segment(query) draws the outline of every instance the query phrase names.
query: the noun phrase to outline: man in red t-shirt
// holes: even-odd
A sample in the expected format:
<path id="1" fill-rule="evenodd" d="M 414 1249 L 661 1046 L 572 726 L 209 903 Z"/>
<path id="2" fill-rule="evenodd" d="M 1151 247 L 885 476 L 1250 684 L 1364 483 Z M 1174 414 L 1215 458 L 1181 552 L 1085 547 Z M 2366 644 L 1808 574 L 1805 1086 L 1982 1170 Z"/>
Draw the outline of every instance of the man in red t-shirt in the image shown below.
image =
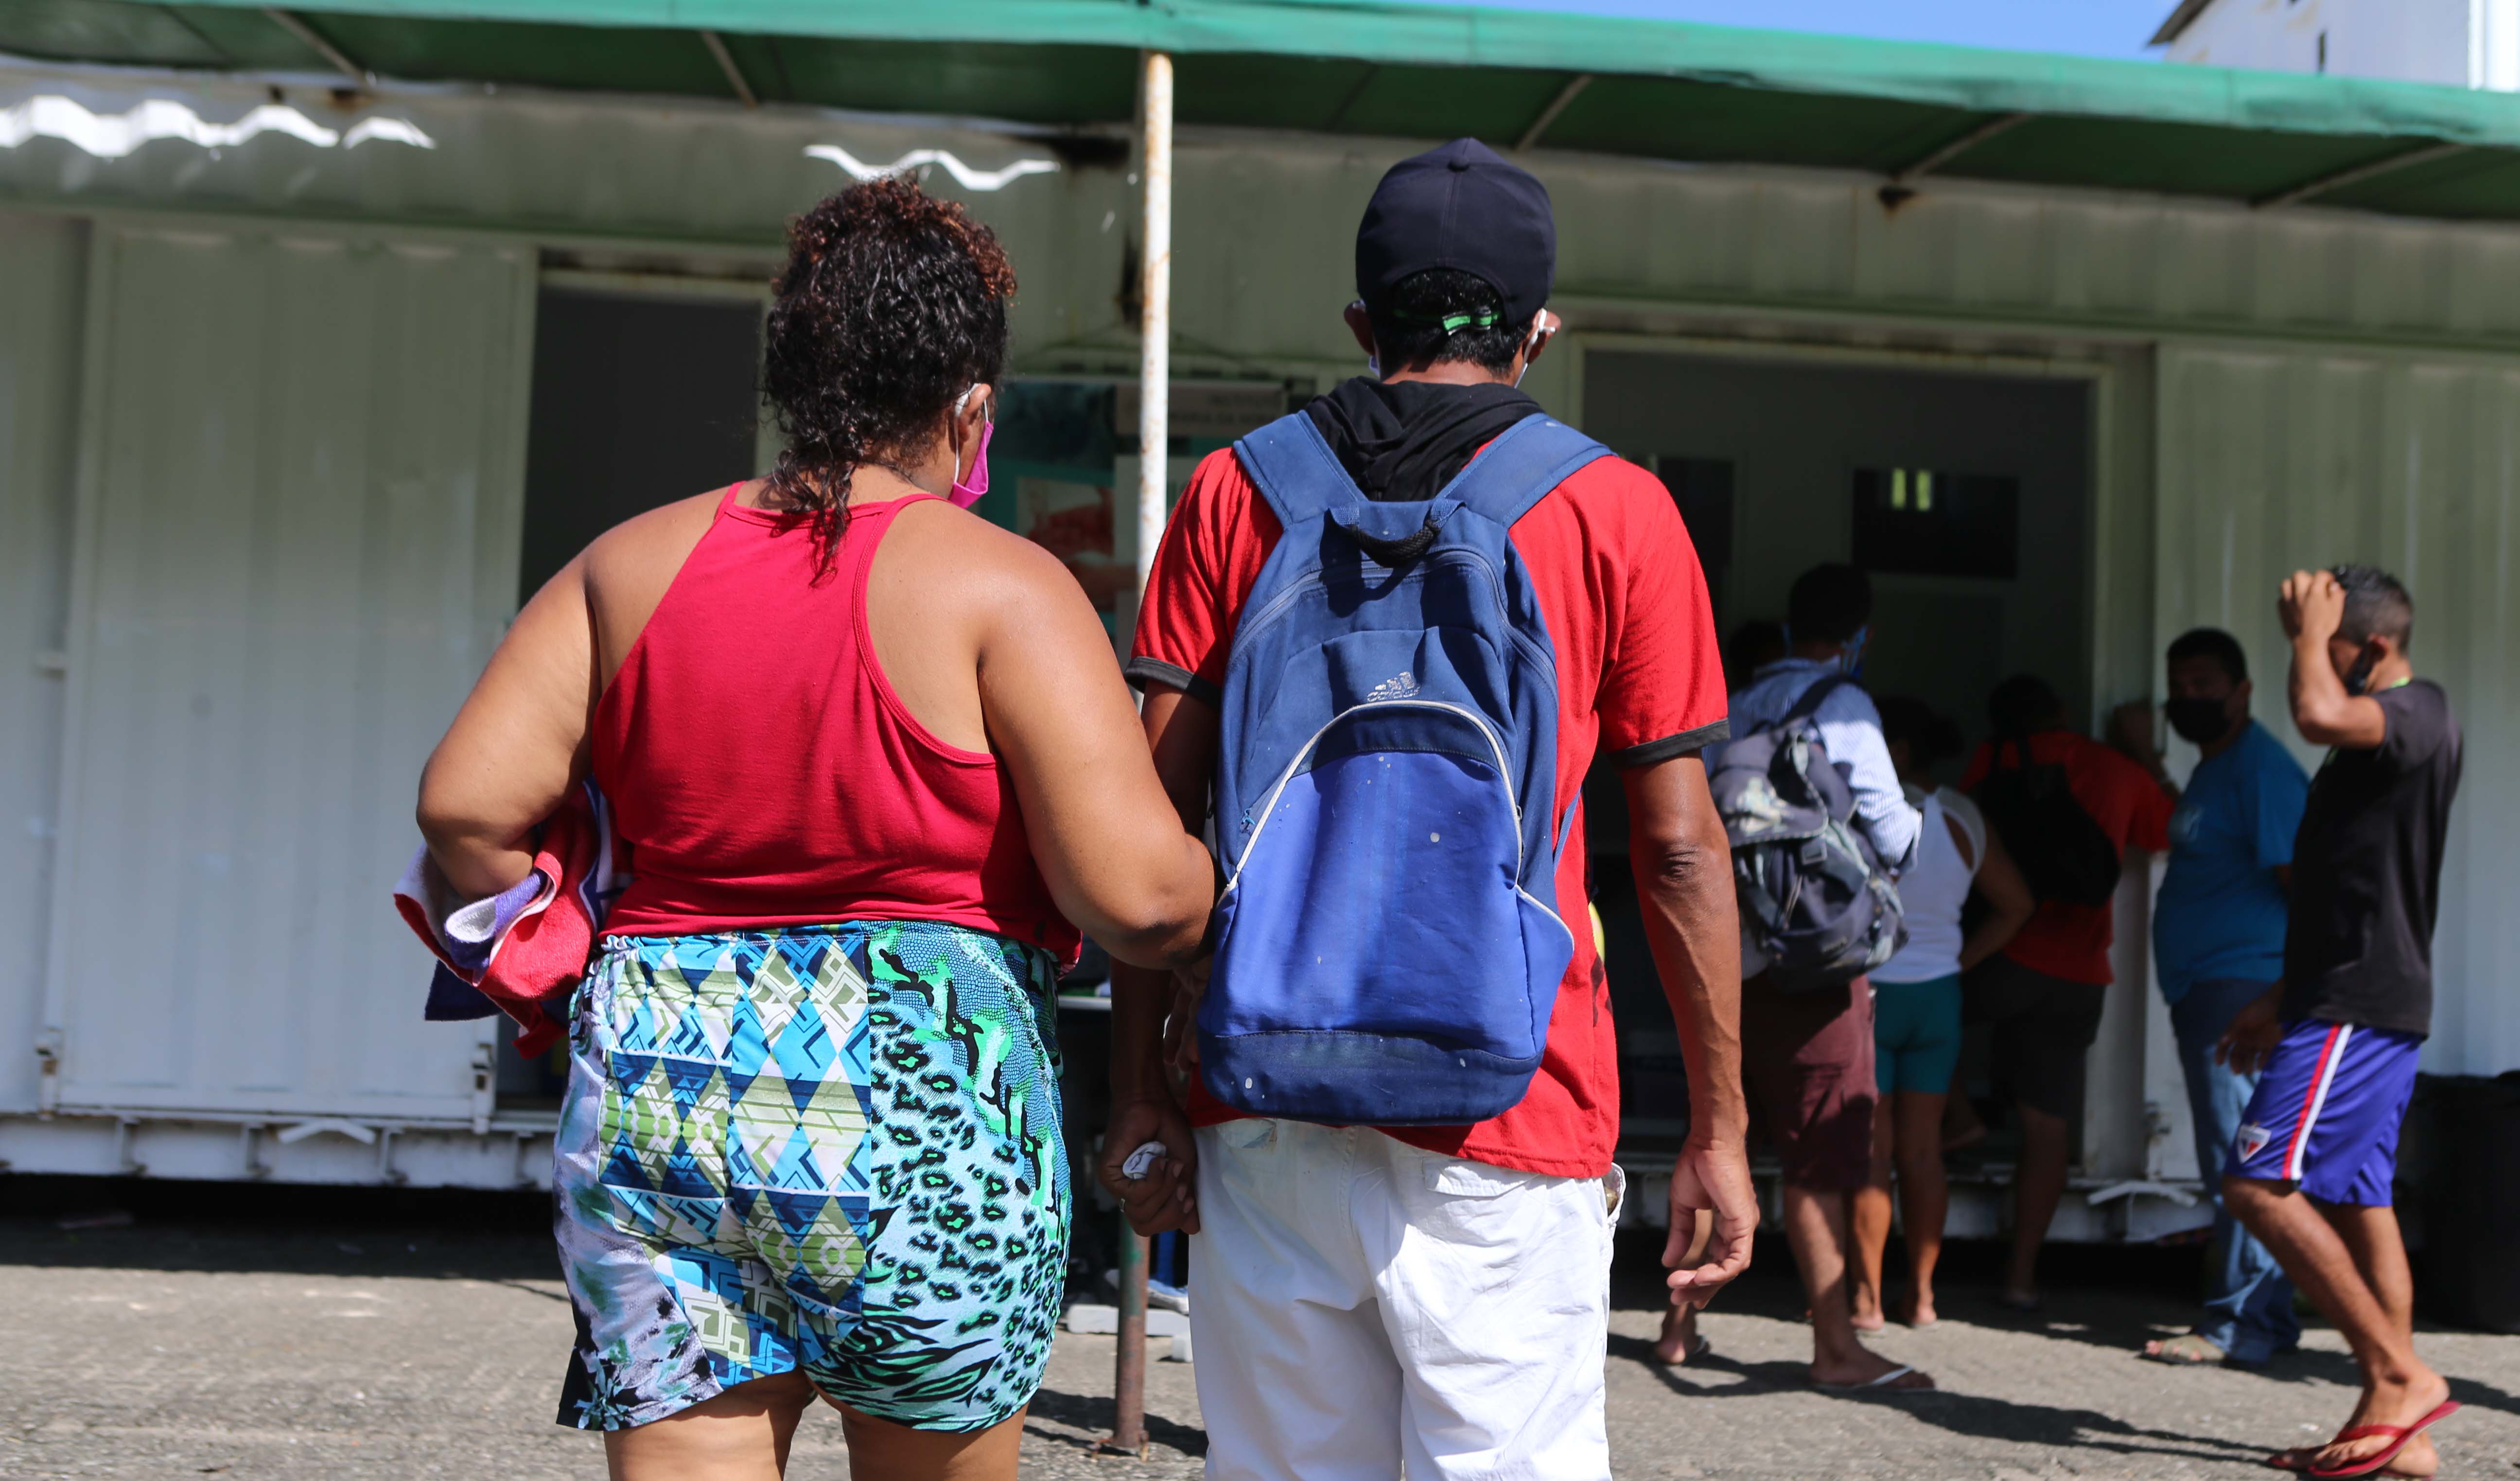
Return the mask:
<path id="1" fill-rule="evenodd" d="M 1141 1231 L 1194 1229 L 1192 1324 L 1211 1479 L 1340 1474 L 1608 1476 L 1602 1380 L 1610 1233 L 1624 1180 L 1611 1161 L 1619 1123 L 1615 1035 L 1592 933 L 1580 928 L 1551 1014 L 1543 1063 L 1520 1103 L 1475 1126 L 1366 1128 L 1239 1117 L 1195 1090 L 1186 1117 L 1169 1093 L 1159 1042 L 1170 987 L 1151 973 L 1114 972 L 1114 1111 L 1101 1175 Z M 1673 1265 L 1703 1210 L 1714 1220 L 1707 1264 L 1671 1275 L 1672 1300 L 1699 1306 L 1746 1264 L 1756 1208 L 1741 1148 L 1744 1115 L 1737 1053 L 1737 927 L 1727 845 L 1697 752 L 1726 734 L 1727 697 L 1703 576 L 1672 499 L 1653 475 L 1606 458 L 1570 474 L 1510 527 L 1552 641 L 1558 702 L 1553 817 L 1572 807 L 1597 747 L 1621 766 L 1648 931 L 1689 1065 L 1691 1136 L 1672 1180 Z M 1556 327 L 1545 307 L 1555 245 L 1545 189 L 1481 145 L 1463 139 L 1395 166 L 1377 190 L 1358 238 L 1358 297 L 1346 319 L 1382 375 L 1347 381 L 1306 410 L 1366 500 L 1430 500 L 1488 441 L 1540 410 L 1515 384 Z M 1193 829 L 1206 817 L 1216 763 L 1221 691 L 1238 618 L 1282 527 L 1231 450 L 1201 463 L 1170 520 L 1143 606 L 1129 676 L 1147 690 L 1144 717 L 1159 773 Z M 1559 851 L 1554 905 L 1564 920 L 1586 920 L 1585 845 L 1579 831 Z M 1127 1179 L 1122 1159 L 1150 1140 L 1169 1152 L 1148 1177 Z"/>
<path id="2" fill-rule="evenodd" d="M 2037 1307 L 2036 1259 L 2067 1181 L 2071 1125 L 2082 1113 L 2087 1052 L 2096 1038 L 2111 971 L 2112 907 L 2045 899 L 2002 953 L 1972 971 L 1963 985 L 1969 1017 L 1993 1025 L 1991 1058 L 1999 1092 L 2018 1106 L 2024 1142 L 2015 1176 L 2016 1215 L 2010 1263 L 2000 1299 L 2018 1310 Z M 2066 730 L 2063 705 L 2050 686 L 2033 675 L 2016 675 L 1997 687 L 1988 704 L 1996 735 L 2028 733 L 2029 764 L 2062 767 L 2073 798 L 2119 850 L 2166 851 L 2174 801 L 2142 767 L 2109 746 Z M 1962 777 L 1962 790 L 1974 790 L 1993 767 L 1993 742 L 1981 744 Z M 2005 839 L 2017 858 L 2029 845 Z"/>

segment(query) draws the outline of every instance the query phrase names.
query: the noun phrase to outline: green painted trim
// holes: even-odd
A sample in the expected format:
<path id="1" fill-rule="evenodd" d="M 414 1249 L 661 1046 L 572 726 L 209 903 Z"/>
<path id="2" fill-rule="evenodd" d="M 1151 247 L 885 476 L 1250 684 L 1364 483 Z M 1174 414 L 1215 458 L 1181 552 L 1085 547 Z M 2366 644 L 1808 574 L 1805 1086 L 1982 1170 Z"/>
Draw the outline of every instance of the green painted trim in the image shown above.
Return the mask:
<path id="1" fill-rule="evenodd" d="M 905 5 L 895 0 L 326 0 L 309 14 L 358 15 L 411 21 L 472 20 L 932 42 L 986 42 L 1351 59 L 1390 66 L 1462 67 L 1678 78 L 1748 89 L 1879 99 L 1982 112 L 2017 112 L 2143 119 L 2277 132 L 2431 138 L 2471 144 L 2520 146 L 2520 97 L 2478 90 L 2322 75 L 2253 71 L 1713 26 L 1671 22 L 1381 0 L 966 0 Z M 251 8 L 258 0 L 192 0 L 196 5 Z"/>

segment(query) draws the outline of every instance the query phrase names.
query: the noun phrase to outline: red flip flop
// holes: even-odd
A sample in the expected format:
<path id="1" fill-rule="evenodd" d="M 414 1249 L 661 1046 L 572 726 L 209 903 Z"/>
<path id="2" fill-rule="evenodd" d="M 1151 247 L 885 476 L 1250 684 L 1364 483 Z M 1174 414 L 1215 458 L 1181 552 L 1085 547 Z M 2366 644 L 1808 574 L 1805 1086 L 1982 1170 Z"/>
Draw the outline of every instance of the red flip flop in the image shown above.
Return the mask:
<path id="1" fill-rule="evenodd" d="M 2400 1455 L 2416 1435 L 2458 1411 L 2462 1407 L 2455 1401 L 2446 1401 L 2412 1423 L 2405 1426 L 2387 1425 L 2361 1426 L 2341 1432 L 2329 1443 L 2334 1444 L 2374 1436 L 2394 1436 L 2394 1443 L 2383 1451 L 2341 1468 L 2331 1469 L 2309 1468 L 2305 1473 L 2318 1481 L 2337 1481 L 2341 1478 L 2357 1477 L 2379 1471 Z"/>

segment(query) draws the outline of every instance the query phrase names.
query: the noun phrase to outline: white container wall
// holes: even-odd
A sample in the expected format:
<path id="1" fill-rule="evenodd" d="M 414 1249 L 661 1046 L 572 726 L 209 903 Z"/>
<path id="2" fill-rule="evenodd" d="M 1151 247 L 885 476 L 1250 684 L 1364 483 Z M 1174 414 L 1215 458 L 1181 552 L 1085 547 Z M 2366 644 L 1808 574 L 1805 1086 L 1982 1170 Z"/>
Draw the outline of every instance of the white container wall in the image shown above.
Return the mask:
<path id="1" fill-rule="evenodd" d="M 75 219 L 0 215 L 0 1108 L 29 1108 L 37 1102 L 41 995 L 61 754 L 69 544 L 87 230 Z"/>
<path id="2" fill-rule="evenodd" d="M 2156 634 L 2162 644 L 2191 625 L 2223 626 L 2240 638 L 2251 658 L 2257 715 L 2313 769 L 2323 757 L 2300 741 L 2285 711 L 2286 648 L 2275 609 L 2276 587 L 2291 571 L 2356 561 L 2379 564 L 2408 584 L 2417 607 L 2411 655 L 2417 672 L 2444 685 L 2465 732 L 2465 766 L 2444 875 L 2434 952 L 2437 1009 L 2423 1065 L 2434 1072 L 2492 1074 L 2520 1065 L 2520 1008 L 2507 987 L 2520 961 L 2520 912 L 2513 909 L 2520 799 L 2514 748 L 2520 723 L 2520 366 L 2512 362 L 2197 347 L 2163 354 Z"/>
<path id="3" fill-rule="evenodd" d="M 417 1022 L 428 959 L 385 904 L 414 833 L 410 813 L 417 769 L 476 674 L 513 606 L 533 278 L 529 253 L 394 242 L 318 231 L 106 228 L 93 262 L 89 424 L 71 603 L 64 802 L 46 988 L 46 1030 L 58 1036 L 59 1105 L 473 1119 L 476 1025 Z"/>
<path id="4" fill-rule="evenodd" d="M 786 218 L 860 173 L 924 150 L 953 155 L 922 173 L 1001 232 L 1023 284 L 1012 318 L 1018 372 L 1128 375 L 1138 351 L 1123 310 L 1134 191 L 1125 168 L 970 122 L 614 98 L 394 88 L 337 110 L 323 89 L 283 81 L 311 126 L 208 148 L 165 137 L 116 155 L 40 130 L 1 148 L 0 397 L 0 1042 L 48 1052 L 0 1055 L 0 1155 L 26 1169 L 245 1177 L 269 1160 L 285 1178 L 512 1184 L 541 1175 L 549 1116 L 489 1120 L 474 1067 L 482 1030 L 417 1020 L 428 961 L 387 910 L 419 766 L 513 610 L 536 276 L 544 267 L 765 278 Z M 1558 305 L 1577 334 L 1918 357 L 1958 370 L 2086 374 L 2093 381 L 2090 638 L 2093 709 L 2158 692 L 2161 644 L 2195 621 L 2231 626 L 2258 666 L 2260 714 L 2286 739 L 2273 583 L 2295 565 L 2370 559 L 2408 578 L 2418 601 L 2417 666 L 2448 684 L 2468 730 L 2469 765 L 2436 954 L 2442 991 L 2429 1068 L 2488 1073 L 2520 1066 L 2520 1014 L 2502 985 L 2520 951 L 2506 878 L 2520 861 L 2514 503 L 2520 449 L 2520 230 L 1936 180 L 1894 212 L 1867 177 L 1662 164 L 1536 152 L 1560 220 Z M 1380 171 L 1417 145 L 1186 128 L 1178 141 L 1175 302 L 1177 375 L 1326 379 L 1361 368 L 1342 323 L 1354 221 Z M 2132 882 L 2085 1138 L 2095 1176 L 2178 1175 L 2183 1116 L 2144 970 L 2139 884 Z M 158 99 L 221 125 L 274 103 L 263 80 L 0 65 L 0 109 L 62 98 L 104 119 Z M 1544 403 L 1581 420 L 1584 361 L 1572 337 L 1531 378 Z M 2082 1236 L 2143 1232 L 2143 1218 L 2072 1205 Z"/>

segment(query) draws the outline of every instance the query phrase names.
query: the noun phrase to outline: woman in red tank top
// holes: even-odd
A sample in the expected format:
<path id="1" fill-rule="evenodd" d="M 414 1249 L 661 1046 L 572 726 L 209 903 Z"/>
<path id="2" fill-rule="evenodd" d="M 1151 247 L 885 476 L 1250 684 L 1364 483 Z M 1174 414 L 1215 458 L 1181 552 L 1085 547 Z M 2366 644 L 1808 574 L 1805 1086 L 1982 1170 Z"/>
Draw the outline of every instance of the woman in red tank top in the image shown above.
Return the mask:
<path id="1" fill-rule="evenodd" d="M 587 776 L 610 800 L 632 872 L 574 1005 L 571 1079 L 556 1145 L 557 1231 L 580 1331 L 559 1420 L 605 1433 L 613 1476 L 756 1476 L 783 1465 L 789 1435 L 818 1395 L 839 1407 L 855 1465 L 883 1476 L 1012 1476 L 1023 1411 L 1038 1385 L 1064 1281 L 1070 1192 L 1059 1119 L 1053 992 L 1084 930 L 1127 963 L 1173 965 L 1195 952 L 1211 903 L 1212 864 L 1163 794 L 1103 630 L 1074 580 L 1049 554 L 956 508 L 985 477 L 985 450 L 1014 275 L 991 233 L 898 176 L 852 188 L 796 220 L 768 329 L 764 385 L 788 443 L 770 476 L 662 507 L 607 532 L 528 603 L 427 768 L 419 812 L 432 857 L 458 890 L 489 895 L 527 873 L 536 826 Z"/>

